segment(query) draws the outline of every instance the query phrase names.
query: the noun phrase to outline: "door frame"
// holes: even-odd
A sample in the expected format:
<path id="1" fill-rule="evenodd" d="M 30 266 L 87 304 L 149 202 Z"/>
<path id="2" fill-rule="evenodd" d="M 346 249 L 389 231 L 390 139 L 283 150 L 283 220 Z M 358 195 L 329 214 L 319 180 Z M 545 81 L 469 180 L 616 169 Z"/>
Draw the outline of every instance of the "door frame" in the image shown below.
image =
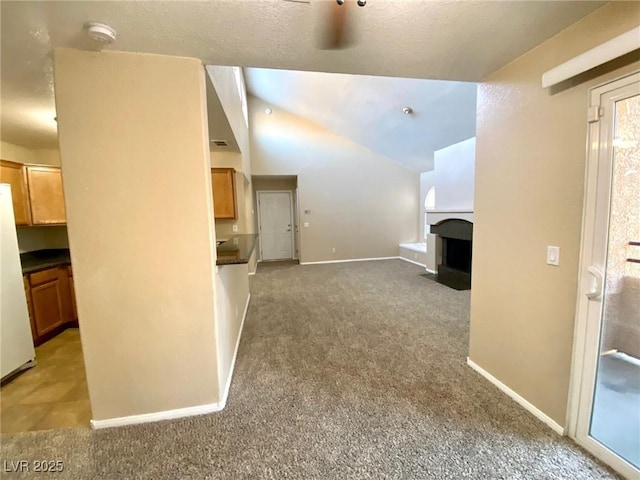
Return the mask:
<path id="1" fill-rule="evenodd" d="M 261 194 L 278 193 L 287 193 L 289 197 L 290 218 L 292 223 L 291 228 L 291 255 L 290 259 L 295 259 L 295 224 L 293 204 L 293 192 L 288 190 L 256 190 L 257 198 L 257 214 L 258 231 L 260 246 L 259 257 L 261 262 L 264 261 L 279 261 L 277 260 L 263 260 L 262 255 L 262 235 L 260 198 Z"/>
<path id="2" fill-rule="evenodd" d="M 580 254 L 572 362 L 567 414 L 567 426 L 566 433 L 575 441 L 599 459 L 630 479 L 637 474 L 634 466 L 597 441 L 589 435 L 600 343 L 603 301 L 599 305 L 600 323 L 590 322 L 588 313 L 592 304 L 586 295 L 593 284 L 593 280 L 587 269 L 593 262 L 596 246 L 597 211 L 604 207 L 610 210 L 610 197 L 597 196 L 598 179 L 602 168 L 609 169 L 608 178 L 611 179 L 613 164 L 612 159 L 613 151 L 608 144 L 602 145 L 600 141 L 602 135 L 610 136 L 609 123 L 601 121 L 601 97 L 640 81 L 640 70 L 590 89 L 588 106 L 589 118 L 586 152 L 585 182 Z M 629 94 L 623 94 L 616 96 L 609 95 L 607 99 L 612 100 L 627 98 Z M 606 158 L 609 166 L 601 165 L 601 160 Z M 604 275 L 606 265 L 601 266 Z M 607 218 L 606 232 L 609 227 Z"/>

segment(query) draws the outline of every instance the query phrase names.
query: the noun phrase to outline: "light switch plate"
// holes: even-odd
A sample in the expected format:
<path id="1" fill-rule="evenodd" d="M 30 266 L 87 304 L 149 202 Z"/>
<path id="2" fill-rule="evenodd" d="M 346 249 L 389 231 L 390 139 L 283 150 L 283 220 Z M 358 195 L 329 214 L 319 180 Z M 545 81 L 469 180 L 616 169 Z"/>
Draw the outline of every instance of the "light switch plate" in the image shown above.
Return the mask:
<path id="1" fill-rule="evenodd" d="M 550 265 L 559 266 L 560 256 L 560 247 L 556 246 L 548 246 L 547 249 L 547 261 L 546 263 Z"/>
<path id="2" fill-rule="evenodd" d="M 309 222 L 304 222 L 303 225 L 306 229 L 307 228 L 310 226 Z"/>
<path id="3" fill-rule="evenodd" d="M 238 232 L 238 227 L 237 225 L 233 225 L 232 228 L 233 232 Z"/>

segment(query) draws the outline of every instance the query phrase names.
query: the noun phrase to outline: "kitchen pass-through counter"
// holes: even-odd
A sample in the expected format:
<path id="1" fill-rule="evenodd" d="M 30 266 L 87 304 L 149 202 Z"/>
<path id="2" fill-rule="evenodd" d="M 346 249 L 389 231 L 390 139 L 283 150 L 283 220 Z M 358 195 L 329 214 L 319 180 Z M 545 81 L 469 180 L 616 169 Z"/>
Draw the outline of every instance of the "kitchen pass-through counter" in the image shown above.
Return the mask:
<path id="1" fill-rule="evenodd" d="M 218 240 L 216 265 L 221 265 L 244 264 L 249 263 L 250 258 L 255 248 L 258 234 L 239 234 L 231 237 L 225 240 L 223 239 Z"/>

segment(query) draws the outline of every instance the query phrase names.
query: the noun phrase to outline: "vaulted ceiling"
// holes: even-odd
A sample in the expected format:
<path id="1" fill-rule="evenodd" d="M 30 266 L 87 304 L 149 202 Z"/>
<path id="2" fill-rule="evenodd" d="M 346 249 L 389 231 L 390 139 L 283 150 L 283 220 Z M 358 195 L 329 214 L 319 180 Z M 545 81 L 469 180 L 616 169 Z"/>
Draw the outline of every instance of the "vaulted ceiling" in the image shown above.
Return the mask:
<path id="1" fill-rule="evenodd" d="M 54 47 L 96 49 L 82 28 L 86 21 L 105 21 L 118 31 L 118 40 L 109 49 L 197 57 L 207 64 L 231 65 L 464 81 L 479 81 L 484 77 L 604 4 L 597 1 L 509 1 L 369 0 L 366 7 L 353 9 L 351 20 L 357 42 L 352 48 L 341 50 L 319 50 L 315 42 L 323 3 L 331 0 L 313 0 L 309 3 L 278 0 L 213 0 L 209 1 L 87 1 L 1 2 L 1 118 L 3 139 L 35 148 L 55 147 L 57 139 L 55 134 L 52 53 Z"/>
<path id="2" fill-rule="evenodd" d="M 397 78 L 248 68 L 244 70 L 248 92 L 273 105 L 286 110 L 367 147 L 401 164 L 418 171 L 432 170 L 434 151 L 475 135 L 476 103 L 476 83 Z M 408 115 L 403 112 L 404 106 L 412 109 Z"/>

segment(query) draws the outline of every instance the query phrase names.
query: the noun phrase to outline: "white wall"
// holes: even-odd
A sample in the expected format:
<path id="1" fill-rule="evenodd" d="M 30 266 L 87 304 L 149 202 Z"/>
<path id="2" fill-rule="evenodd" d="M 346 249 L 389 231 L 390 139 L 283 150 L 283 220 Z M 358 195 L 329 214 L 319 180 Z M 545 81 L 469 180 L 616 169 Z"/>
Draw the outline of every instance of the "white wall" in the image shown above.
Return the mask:
<path id="1" fill-rule="evenodd" d="M 474 137 L 439 150 L 434 153 L 434 170 L 422 173 L 420 177 L 420 203 L 421 213 L 420 218 L 421 232 L 424 232 L 424 211 L 425 199 L 430 189 L 435 186 L 435 209 L 452 209 L 473 210 L 475 171 L 475 149 L 476 139 Z"/>
<path id="2" fill-rule="evenodd" d="M 473 210 L 474 198 L 475 154 L 476 139 L 474 137 L 434 152 L 436 198 L 435 209 L 466 209 Z"/>
<path id="3" fill-rule="evenodd" d="M 425 200 L 427 195 L 431 188 L 435 186 L 435 171 L 433 170 L 428 172 L 424 172 L 420 174 L 420 187 L 419 216 L 420 227 L 419 234 L 419 239 L 424 239 L 425 225 Z M 429 229 L 427 225 L 427 232 Z"/>
<path id="4" fill-rule="evenodd" d="M 253 175 L 297 175 L 298 181 L 301 230 L 301 262 L 306 262 L 398 256 L 398 244 L 416 241 L 418 224 L 419 175 L 364 147 L 296 116 L 271 106 L 273 115 L 265 115 L 266 103 L 251 96 L 249 102 L 252 163 Z M 309 222 L 309 228 L 304 228 L 304 222 Z"/>

